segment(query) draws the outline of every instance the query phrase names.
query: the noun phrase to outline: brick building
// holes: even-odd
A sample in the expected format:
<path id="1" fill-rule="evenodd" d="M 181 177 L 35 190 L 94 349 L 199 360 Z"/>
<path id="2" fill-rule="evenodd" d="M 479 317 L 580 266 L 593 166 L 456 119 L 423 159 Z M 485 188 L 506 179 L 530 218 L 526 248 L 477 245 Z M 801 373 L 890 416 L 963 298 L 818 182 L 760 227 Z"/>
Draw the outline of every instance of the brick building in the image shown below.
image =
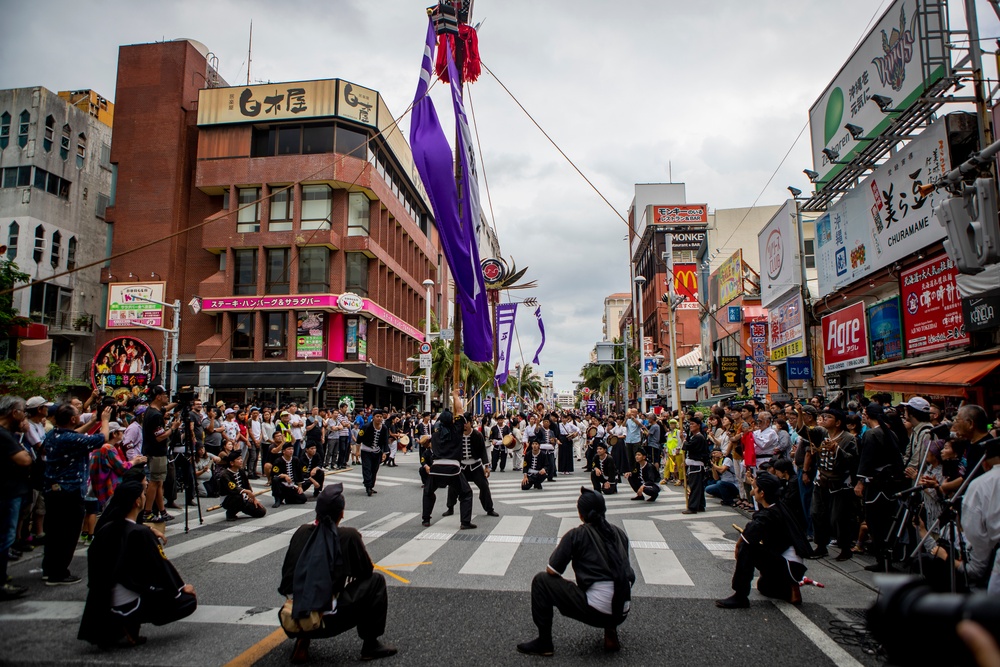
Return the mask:
<path id="1" fill-rule="evenodd" d="M 116 198 L 108 214 L 115 227 L 113 254 L 137 249 L 113 261 L 103 277 L 107 283 L 160 286 L 163 301 L 197 305 L 181 314 L 179 385 L 202 385 L 206 373 L 216 398 L 245 402 L 302 402 L 329 406 L 348 394 L 358 402 L 402 406 L 418 399 L 403 394 L 403 384 L 422 339 L 426 278 L 435 280 L 434 310 L 440 312 L 447 280 L 430 211 L 407 144 L 378 92 L 337 79 L 232 87 L 220 80 L 205 46 L 189 40 L 128 46 L 120 48 L 112 160 L 118 167 Z M 144 340 L 157 355 L 165 348 L 161 332 L 138 327 L 126 333 Z"/>

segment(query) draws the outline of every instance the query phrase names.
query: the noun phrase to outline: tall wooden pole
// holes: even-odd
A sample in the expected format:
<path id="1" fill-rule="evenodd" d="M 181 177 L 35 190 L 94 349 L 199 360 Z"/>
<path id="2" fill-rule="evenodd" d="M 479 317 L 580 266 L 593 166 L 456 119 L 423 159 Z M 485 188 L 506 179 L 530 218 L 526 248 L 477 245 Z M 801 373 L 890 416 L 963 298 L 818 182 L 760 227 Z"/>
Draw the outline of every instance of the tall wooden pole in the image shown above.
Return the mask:
<path id="1" fill-rule="evenodd" d="M 457 390 L 461 384 L 462 326 L 461 309 L 457 297 L 457 284 L 456 286 L 454 305 L 453 374 L 453 385 Z M 461 128 L 456 127 L 455 156 L 455 174 L 458 202 L 458 209 L 460 225 L 465 203 L 463 199 L 461 156 L 459 152 Z M 464 60 L 464 49 L 462 41 L 456 37 L 454 41 L 456 48 L 455 59 L 458 78 L 459 93 L 464 97 L 464 83 L 462 79 L 462 64 Z"/>

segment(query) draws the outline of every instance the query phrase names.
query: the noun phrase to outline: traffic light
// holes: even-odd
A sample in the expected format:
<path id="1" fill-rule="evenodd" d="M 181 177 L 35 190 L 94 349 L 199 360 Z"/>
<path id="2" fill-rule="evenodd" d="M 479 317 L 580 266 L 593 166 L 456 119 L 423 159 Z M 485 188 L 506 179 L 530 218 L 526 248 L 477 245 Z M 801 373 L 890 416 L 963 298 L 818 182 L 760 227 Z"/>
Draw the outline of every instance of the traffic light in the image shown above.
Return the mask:
<path id="1" fill-rule="evenodd" d="M 975 181 L 974 186 L 965 188 L 963 195 L 947 198 L 934 209 L 935 216 L 946 229 L 947 237 L 943 244 L 946 252 L 962 274 L 977 274 L 984 270 L 986 266 L 1000 261 L 1000 229 L 998 217 L 995 184 L 994 179 L 980 178 Z"/>

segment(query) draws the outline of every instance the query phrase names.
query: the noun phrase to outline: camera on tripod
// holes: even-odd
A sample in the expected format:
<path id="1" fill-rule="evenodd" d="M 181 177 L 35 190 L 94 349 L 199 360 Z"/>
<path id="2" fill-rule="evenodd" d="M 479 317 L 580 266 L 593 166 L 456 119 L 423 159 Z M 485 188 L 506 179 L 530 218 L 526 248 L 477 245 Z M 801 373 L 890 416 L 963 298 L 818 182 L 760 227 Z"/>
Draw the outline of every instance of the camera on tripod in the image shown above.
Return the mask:
<path id="1" fill-rule="evenodd" d="M 197 394 L 189 384 L 180 388 L 180 390 L 172 397 L 171 402 L 177 404 L 178 410 L 183 411 L 189 408 L 191 404 L 197 398 Z"/>

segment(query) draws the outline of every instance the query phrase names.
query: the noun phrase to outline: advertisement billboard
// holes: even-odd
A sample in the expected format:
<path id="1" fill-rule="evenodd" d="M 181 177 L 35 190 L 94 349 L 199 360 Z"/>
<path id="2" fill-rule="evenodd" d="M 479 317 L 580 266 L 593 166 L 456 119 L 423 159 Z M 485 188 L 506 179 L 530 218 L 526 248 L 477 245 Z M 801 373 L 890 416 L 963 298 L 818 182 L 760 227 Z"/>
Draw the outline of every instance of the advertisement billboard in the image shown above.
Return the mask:
<path id="1" fill-rule="evenodd" d="M 888 299 L 874 304 L 868 308 L 869 333 L 871 344 L 871 365 L 876 365 L 902 359 L 903 354 L 900 323 L 899 302 L 899 296 Z"/>
<path id="2" fill-rule="evenodd" d="M 771 361 L 777 361 L 790 357 L 803 355 L 805 351 L 805 332 L 803 316 L 803 301 L 800 293 L 796 293 L 768 309 L 769 352 Z"/>
<path id="3" fill-rule="evenodd" d="M 864 302 L 858 302 L 821 318 L 824 349 L 824 374 L 869 365 L 869 350 Z"/>
<path id="4" fill-rule="evenodd" d="M 740 367 L 741 357 L 737 356 L 719 356 L 720 385 L 721 389 L 737 390 L 740 386 Z"/>
<path id="5" fill-rule="evenodd" d="M 149 345 L 140 338 L 125 336 L 113 339 L 104 344 L 97 352 L 92 362 L 91 381 L 94 388 L 99 389 L 106 395 L 120 397 L 141 396 L 155 379 L 157 371 L 156 357 Z"/>
<path id="6" fill-rule="evenodd" d="M 698 309 L 697 264 L 673 264 L 674 278 L 674 291 L 676 295 L 685 297 L 685 299 L 677 308 L 683 310 L 692 309 Z"/>
<path id="7" fill-rule="evenodd" d="M 971 341 L 964 324 L 961 299 L 956 283 L 957 270 L 952 262 L 946 255 L 942 254 L 900 273 L 900 290 L 907 356 L 966 345 Z"/>
<path id="8" fill-rule="evenodd" d="M 742 249 L 738 250 L 721 265 L 718 271 L 718 283 L 719 297 L 718 306 L 722 307 L 742 294 L 743 277 L 742 272 Z"/>
<path id="9" fill-rule="evenodd" d="M 790 198 L 778 211 L 758 234 L 758 244 L 761 287 L 761 305 L 766 308 L 794 288 L 801 286 L 801 272 L 797 226 L 797 209 L 795 201 Z"/>
<path id="10" fill-rule="evenodd" d="M 904 110 L 914 103 L 927 88 L 947 74 L 945 62 L 948 57 L 943 38 L 947 33 L 943 4 L 933 8 L 925 8 L 926 0 L 895 0 L 856 49 L 810 110 L 809 119 L 814 169 L 819 175 L 819 188 L 842 170 L 843 165 L 831 163 L 822 151 L 829 148 L 839 154 L 838 162 L 847 162 L 870 144 L 863 138 L 855 139 L 845 126 L 849 124 L 859 127 L 864 137 L 874 137 L 886 129 L 898 115 L 897 111 L 883 112 L 873 98 L 876 94 L 889 99 L 892 110 Z M 920 33 L 923 27 L 930 28 L 925 36 Z"/>
<path id="11" fill-rule="evenodd" d="M 918 137 L 891 156 L 868 177 L 828 208 L 827 212 L 816 221 L 816 265 L 820 296 L 825 296 L 874 272 L 905 259 L 946 236 L 945 228 L 935 220 L 932 211 L 948 194 L 944 189 L 921 197 L 918 189 L 923 184 L 936 181 L 950 169 L 951 159 L 948 146 L 946 125 L 943 117 L 930 126 Z"/>
<path id="12" fill-rule="evenodd" d="M 325 313 L 320 311 L 306 311 L 297 313 L 296 352 L 296 358 L 300 359 L 311 358 L 324 358 L 324 335 Z"/>
<path id="13" fill-rule="evenodd" d="M 707 204 L 684 204 L 680 205 L 654 205 L 653 208 L 652 224 L 702 223 L 708 223 L 707 208 Z"/>
<path id="14" fill-rule="evenodd" d="M 164 323 L 163 315 L 164 307 L 144 300 L 164 301 L 164 282 L 154 282 L 150 283 L 109 283 L 107 319 L 106 329 L 118 329 L 141 328 L 145 325 L 163 327 Z"/>

